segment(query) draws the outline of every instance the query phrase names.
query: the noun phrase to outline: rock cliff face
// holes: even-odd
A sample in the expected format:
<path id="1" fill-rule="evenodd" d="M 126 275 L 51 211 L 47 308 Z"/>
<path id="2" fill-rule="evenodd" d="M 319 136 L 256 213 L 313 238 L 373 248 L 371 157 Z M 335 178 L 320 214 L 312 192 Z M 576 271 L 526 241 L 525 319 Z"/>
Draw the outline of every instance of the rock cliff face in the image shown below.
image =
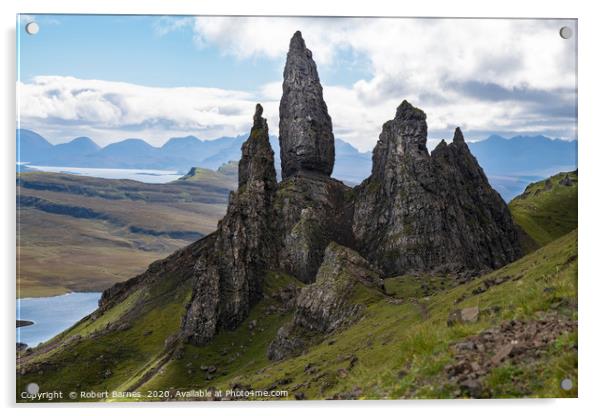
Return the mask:
<path id="1" fill-rule="evenodd" d="M 346 198 L 352 190 L 339 181 L 329 178 L 334 164 L 334 139 L 331 120 L 322 93 L 322 88 L 311 52 L 306 47 L 300 32 L 296 32 L 291 40 L 284 71 L 283 94 L 280 104 L 280 142 L 283 180 L 279 186 L 276 198 L 280 228 L 279 234 L 281 239 L 280 268 L 306 283 L 313 282 L 328 243 L 334 241 L 348 245 L 352 244 L 351 222 L 352 212 Z"/>
<path id="2" fill-rule="evenodd" d="M 301 34 L 298 30 L 291 39 L 284 72 L 283 93 L 280 104 L 280 122 L 279 127 L 282 170 L 282 177 L 286 178 L 300 171 L 307 170 L 324 174 L 330 177 L 334 164 L 334 138 L 332 130 L 332 124 L 324 98 L 315 62 L 313 61 L 311 51 L 307 49 Z"/>
<path id="3" fill-rule="evenodd" d="M 373 153 L 373 173 L 356 190 L 353 230 L 360 246 L 360 252 L 390 275 L 412 272 L 439 271 L 455 272 L 474 271 L 499 267 L 518 258 L 520 251 L 517 234 L 508 209 L 501 197 L 490 186 L 485 175 L 466 145 L 459 128 L 450 146 L 443 142 L 429 155 L 426 145 L 427 133 L 426 114 L 404 100 L 398 108 L 394 119 L 384 124 L 383 129 Z"/>
<path id="4" fill-rule="evenodd" d="M 182 325 L 184 338 L 198 344 L 206 343 L 221 329 L 234 329 L 248 314 L 250 307 L 262 296 L 261 285 L 263 277 L 268 270 L 281 269 L 307 283 L 313 282 L 329 242 L 334 241 L 350 245 L 353 239 L 351 230 L 352 210 L 346 198 L 351 189 L 339 181 L 329 178 L 334 162 L 334 140 L 331 121 L 324 102 L 316 66 L 299 32 L 292 37 L 284 74 L 283 95 L 280 107 L 280 140 L 283 174 L 283 182 L 277 186 L 273 154 L 269 142 L 267 122 L 262 117 L 262 108 L 258 105 L 250 138 L 242 145 L 242 156 L 239 166 L 239 189 L 231 195 L 227 213 L 214 234 L 212 248 L 201 253 L 194 269 L 195 281 L 192 298 Z"/>
<path id="5" fill-rule="evenodd" d="M 273 228 L 273 202 L 276 190 L 276 178 L 272 150 L 269 143 L 267 121 L 261 117 L 263 108 L 258 104 L 250 136 L 242 148 L 242 157 L 239 167 L 239 190 L 231 195 L 226 215 L 218 225 L 218 230 L 210 236 L 214 241 L 208 250 L 202 252 L 194 268 L 195 280 L 192 297 L 182 324 L 183 333 L 185 338 L 197 344 L 202 344 L 210 340 L 219 329 L 233 329 L 248 315 L 250 307 L 259 300 L 262 294 L 262 281 L 266 271 L 276 266 L 278 245 Z"/>
<path id="6" fill-rule="evenodd" d="M 449 145 L 442 141 L 431 154 L 434 167 L 440 179 L 441 198 L 445 201 L 444 223 L 456 225 L 449 227 L 451 239 L 458 246 L 455 251 L 458 257 L 463 252 L 462 267 L 477 270 L 485 268 L 496 269 L 520 257 L 521 251 L 517 229 L 506 204 L 501 197 L 490 185 L 486 176 L 466 144 L 461 130 L 457 128 L 452 141 Z"/>
<path id="7" fill-rule="evenodd" d="M 353 250 L 331 242 L 327 248 L 315 282 L 303 288 L 297 299 L 293 318 L 291 322 L 280 329 L 275 340 L 271 343 L 268 349 L 268 358 L 276 361 L 301 352 L 310 338 L 330 333 L 353 323 L 362 316 L 364 308 L 361 293 L 378 296 L 384 292 L 384 283 L 380 276 L 380 272 Z"/>
<path id="8" fill-rule="evenodd" d="M 236 328 L 248 315 L 251 308 L 261 299 L 264 275 L 270 271 L 284 272 L 308 284 L 297 297 L 293 321 L 281 328 L 269 351 L 270 358 L 279 359 L 298 353 L 313 339 L 335 331 L 355 321 L 362 313 L 362 297 L 382 295 L 382 276 L 413 272 L 444 271 L 454 273 L 478 271 L 502 266 L 520 256 L 517 233 L 505 203 L 493 189 L 466 145 L 459 129 L 450 145 L 443 142 L 430 155 L 426 147 L 427 127 L 425 113 L 405 101 L 398 108 L 394 119 L 385 123 L 374 152 L 372 175 L 353 190 L 330 176 L 334 162 L 334 143 L 332 129 L 315 64 L 299 32 L 292 37 L 284 73 L 283 96 L 280 105 L 280 139 L 283 181 L 277 184 L 273 152 L 269 144 L 268 127 L 261 106 L 257 106 L 250 135 L 241 150 L 238 191 L 231 193 L 227 212 L 214 233 L 163 261 L 154 263 L 145 274 L 109 289 L 102 296 L 101 309 L 106 310 L 126 298 L 133 288 L 179 275 L 187 282 L 192 281 L 192 294 L 182 319 L 180 339 L 197 344 L 208 343 L 220 330 Z"/>
<path id="9" fill-rule="evenodd" d="M 276 207 L 278 214 L 280 228 L 279 233 L 282 243 L 279 257 L 281 269 L 294 276 L 305 283 L 313 282 L 322 261 L 325 249 L 330 242 L 334 241 L 344 245 L 353 246 L 353 238 L 351 230 L 352 216 L 353 211 L 349 201 L 349 196 L 353 191 L 341 182 L 321 175 L 313 175 L 306 173 L 301 173 L 280 182 L 276 197 Z"/>

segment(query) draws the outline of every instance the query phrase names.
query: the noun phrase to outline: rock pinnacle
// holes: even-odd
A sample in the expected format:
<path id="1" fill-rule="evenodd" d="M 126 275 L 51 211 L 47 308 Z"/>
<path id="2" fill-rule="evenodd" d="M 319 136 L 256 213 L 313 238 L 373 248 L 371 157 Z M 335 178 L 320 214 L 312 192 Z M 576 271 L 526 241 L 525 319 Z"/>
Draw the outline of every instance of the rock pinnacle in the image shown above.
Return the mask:
<path id="1" fill-rule="evenodd" d="M 301 171 L 312 171 L 330 176 L 334 165 L 334 138 L 332 128 L 332 122 L 325 102 L 316 66 L 310 50 L 306 48 L 301 32 L 297 31 L 292 37 L 284 71 L 283 94 L 280 103 L 280 122 L 279 126 L 282 170 L 283 179 Z"/>

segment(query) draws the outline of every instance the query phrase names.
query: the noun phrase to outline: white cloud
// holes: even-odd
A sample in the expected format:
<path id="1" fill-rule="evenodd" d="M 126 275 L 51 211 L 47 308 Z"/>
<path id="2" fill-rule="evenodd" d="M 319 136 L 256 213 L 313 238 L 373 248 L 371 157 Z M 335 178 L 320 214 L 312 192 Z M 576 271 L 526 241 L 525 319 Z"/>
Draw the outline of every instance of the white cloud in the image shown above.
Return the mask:
<path id="1" fill-rule="evenodd" d="M 314 54 L 314 58 L 323 65 L 331 63 L 337 48 L 344 46 L 345 38 L 354 25 L 354 19 L 326 18 L 285 18 L 263 17 L 197 17 L 194 24 L 195 41 L 200 48 L 209 45 L 218 45 L 224 53 L 243 59 L 258 55 L 262 55 L 284 61 L 292 34 L 297 30 L 302 30 L 306 41 Z"/>
<path id="2" fill-rule="evenodd" d="M 156 88 L 124 83 L 95 80 L 84 80 L 71 77 L 53 76 L 34 77 L 33 83 L 18 83 L 21 125 L 36 130 L 52 139 L 65 140 L 81 135 L 88 135 L 103 144 L 129 137 L 140 137 L 158 146 L 174 135 L 194 134 L 203 138 L 211 138 L 227 135 L 234 135 L 249 129 L 256 101 L 252 94 L 247 92 L 212 88 Z"/>
<path id="3" fill-rule="evenodd" d="M 365 150 L 370 149 L 376 141 L 382 123 L 391 118 L 402 99 L 407 99 L 427 112 L 431 130 L 435 134 L 444 134 L 457 125 L 482 133 L 476 138 L 482 138 L 485 131 L 536 132 L 573 138 L 575 134 L 575 116 L 569 116 L 554 123 L 549 118 L 549 106 L 568 112 L 576 103 L 576 65 L 575 40 L 562 40 L 557 32 L 562 25 L 574 27 L 574 22 L 564 20 L 420 19 L 366 18 L 343 19 L 329 18 L 296 18 L 198 17 L 193 28 L 199 45 L 218 45 L 224 53 L 242 59 L 260 55 L 284 59 L 290 38 L 295 29 L 301 31 L 320 69 L 337 63 L 337 53 L 350 49 L 368 60 L 372 74 L 370 78 L 358 80 L 351 88 L 325 86 L 325 94 L 338 136 Z M 277 90 L 270 84 L 270 93 Z"/>
<path id="4" fill-rule="evenodd" d="M 465 81 L 495 82 L 506 87 L 525 87 L 536 88 L 573 87 L 575 82 L 575 39 L 562 40 L 557 32 L 561 26 L 570 26 L 575 30 L 573 21 L 558 20 L 482 19 L 328 18 L 215 17 L 197 17 L 194 24 L 194 31 L 199 47 L 215 43 L 225 52 L 242 59 L 258 55 L 283 59 L 287 51 L 289 39 L 296 30 L 301 30 L 319 65 L 330 65 L 338 52 L 348 47 L 367 56 L 372 65 L 373 77 L 364 88 L 396 77 L 398 84 L 410 87 L 437 88 L 444 82 Z"/>
<path id="5" fill-rule="evenodd" d="M 301 30 L 308 46 L 313 52 L 319 71 L 336 69 L 348 63 L 340 57 L 351 52 L 358 56 L 369 69 L 370 74 L 350 85 L 324 85 L 324 93 L 337 137 L 348 141 L 364 151 L 373 149 L 384 122 L 394 117 L 396 107 L 405 98 L 428 113 L 430 140 L 450 137 L 456 125 L 461 126 L 469 139 L 481 139 L 491 132 L 506 134 L 523 133 L 541 133 L 557 137 L 574 138 L 576 134 L 576 81 L 575 40 L 562 40 L 557 32 L 561 26 L 574 26 L 573 21 L 545 20 L 410 19 L 378 18 L 374 19 L 298 18 L 201 17 L 193 19 L 162 19 L 154 30 L 160 36 L 187 26 L 192 29 L 198 47 L 218 46 L 225 55 L 242 60 L 263 56 L 274 59 L 274 65 L 282 66 L 294 30 Z M 158 144 L 175 135 L 193 134 L 205 138 L 244 133 L 248 130 L 255 102 L 262 102 L 272 133 L 278 134 L 278 104 L 281 94 L 281 79 L 276 79 L 256 91 L 240 91 L 211 88 L 154 88 L 124 83 L 45 76 L 20 85 L 22 127 L 37 128 L 51 138 L 63 140 L 86 133 L 103 144 L 134 135 Z"/>
<path id="6" fill-rule="evenodd" d="M 181 30 L 189 26 L 194 24 L 194 17 L 181 17 L 165 16 L 161 16 L 155 21 L 153 29 L 158 36 L 164 36 L 172 32 L 176 31 Z"/>

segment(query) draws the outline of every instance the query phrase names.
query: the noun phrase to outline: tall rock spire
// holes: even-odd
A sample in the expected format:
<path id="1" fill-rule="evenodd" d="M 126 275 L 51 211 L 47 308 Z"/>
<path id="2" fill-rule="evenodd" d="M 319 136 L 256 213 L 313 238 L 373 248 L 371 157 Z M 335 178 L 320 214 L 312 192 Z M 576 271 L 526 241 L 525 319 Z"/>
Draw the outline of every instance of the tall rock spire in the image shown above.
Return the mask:
<path id="1" fill-rule="evenodd" d="M 274 153 L 269 142 L 268 128 L 266 119 L 262 117 L 263 107 L 257 103 L 254 118 L 254 123 L 249 138 L 242 146 L 242 153 L 239 165 L 239 172 L 238 176 L 239 184 L 239 188 L 244 186 L 250 181 L 259 180 L 264 182 L 274 189 L 276 185 L 276 176 L 274 164 Z"/>
<path id="2" fill-rule="evenodd" d="M 182 330 L 186 339 L 196 344 L 202 344 L 212 339 L 219 330 L 236 328 L 248 315 L 250 309 L 262 296 L 262 282 L 266 271 L 274 267 L 277 262 L 276 242 L 274 232 L 273 202 L 277 186 L 272 149 L 270 145 L 267 122 L 262 116 L 263 108 L 258 103 L 254 117 L 254 123 L 249 137 L 242 146 L 242 155 L 239 167 L 239 189 L 231 194 L 227 212 L 214 233 L 206 237 L 207 248 L 201 252 L 194 268 L 195 281 L 191 298 L 182 325 Z"/>
<path id="3" fill-rule="evenodd" d="M 300 171 L 311 171 L 320 173 L 330 176 L 334 165 L 334 138 L 332 130 L 332 122 L 323 98 L 323 93 L 316 66 L 310 50 L 306 48 L 301 32 L 297 31 L 292 37 L 284 71 L 283 94 L 280 103 L 280 135 L 279 139 L 281 152 L 282 174 L 283 179 L 288 177 Z"/>

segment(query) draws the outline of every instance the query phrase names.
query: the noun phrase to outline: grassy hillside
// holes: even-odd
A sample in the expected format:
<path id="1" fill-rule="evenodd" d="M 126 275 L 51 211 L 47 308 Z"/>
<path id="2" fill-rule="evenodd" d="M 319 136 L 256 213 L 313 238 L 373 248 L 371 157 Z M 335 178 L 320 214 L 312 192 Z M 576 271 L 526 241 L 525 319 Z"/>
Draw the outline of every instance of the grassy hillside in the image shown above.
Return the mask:
<path id="1" fill-rule="evenodd" d="M 516 223 L 538 244 L 542 246 L 567 233 L 577 227 L 578 207 L 578 174 L 575 172 L 560 173 L 543 181 L 530 184 L 521 195 L 515 198 L 510 202 L 509 207 Z"/>
<path id="2" fill-rule="evenodd" d="M 178 180 L 176 183 L 191 182 L 200 182 L 205 184 L 223 188 L 233 189 L 237 186 L 238 167 L 238 163 L 234 162 L 230 162 L 223 165 L 217 170 L 214 170 L 197 167 L 191 168 L 189 172 Z"/>
<path id="3" fill-rule="evenodd" d="M 251 347 L 258 353 L 230 362 L 230 354 L 220 354 L 221 348 L 232 343 L 236 346 L 250 335 L 246 323 L 233 333 L 224 335 L 208 348 L 187 347 L 181 359 L 170 362 L 163 373 L 143 385 L 143 389 L 180 389 L 217 387 L 225 390 L 235 384 L 261 389 L 289 389 L 311 399 L 354 396 L 361 398 L 446 398 L 465 395 L 448 376 L 446 367 L 456 362 L 453 345 L 492 327 L 498 327 L 510 320 L 534 321 L 547 312 L 557 313 L 571 321 L 576 320 L 576 231 L 521 260 L 469 284 L 422 298 L 407 297 L 402 290 L 394 296 L 396 301 L 386 300 L 370 304 L 363 320 L 345 331 L 335 334 L 300 357 L 270 364 L 265 357 L 265 346 L 274 333 L 274 325 L 267 321 L 262 333 L 250 339 Z M 495 367 L 482 378 L 484 396 L 509 397 L 533 396 L 540 397 L 574 397 L 577 391 L 567 392 L 560 389 L 560 381 L 567 376 L 576 382 L 576 330 L 571 330 L 541 348 L 537 359 L 518 357 Z M 447 327 L 449 310 L 477 305 L 482 310 L 478 323 Z M 476 295 L 471 294 L 487 280 L 510 276 L 505 282 Z M 214 379 L 207 380 L 202 364 L 216 366 L 220 371 Z M 482 352 L 487 356 L 494 355 L 496 350 Z M 394 285 L 395 280 L 389 280 L 387 285 Z"/>
<path id="4" fill-rule="evenodd" d="M 17 225 L 18 297 L 55 295 L 71 291 L 97 291 L 142 272 L 153 261 L 165 256 L 214 230 L 217 223 L 225 211 L 228 193 L 235 185 L 235 179 L 219 173 L 219 180 L 200 178 L 193 181 L 182 180 L 167 184 L 150 184 L 127 180 L 115 180 L 56 173 L 28 172 L 17 175 Z"/>
<path id="5" fill-rule="evenodd" d="M 282 293 L 296 290 L 303 285 L 289 276 L 273 272 L 266 276 L 263 299 L 253 307 L 249 317 L 235 330 L 222 332 L 205 346 L 182 344 L 170 336 L 177 333 L 190 293 L 193 264 L 202 245 L 213 243 L 210 236 L 153 265 L 135 282 L 125 298 L 115 297 L 110 305 L 85 318 L 69 330 L 20 357 L 17 364 L 17 392 L 23 391 L 28 383 L 37 382 L 43 391 L 58 389 L 63 391 L 108 390 L 139 392 L 139 396 L 102 398 L 109 401 L 134 400 L 195 400 L 203 398 L 190 396 L 190 391 L 286 391 L 287 395 L 272 399 L 348 399 L 492 397 L 577 397 L 577 228 L 555 215 L 577 218 L 570 201 L 576 197 L 576 174 L 569 185 L 562 175 L 553 177 L 550 185 L 533 184 L 512 207 L 527 232 L 541 244 L 554 235 L 562 235 L 513 263 L 464 284 L 450 276 L 401 276 L 385 280 L 387 296 L 366 296 L 364 316 L 354 325 L 320 338 L 299 356 L 276 362 L 267 360 L 267 348 L 281 326 L 290 321 L 293 311 L 284 306 Z M 561 389 L 561 381 L 568 378 L 574 383 L 570 390 Z M 457 320 L 464 311 L 475 319 Z"/>
<path id="6" fill-rule="evenodd" d="M 270 274 L 266 298 L 254 307 L 250 317 L 235 331 L 222 333 L 206 347 L 183 346 L 166 355 L 163 339 L 176 330 L 188 295 L 186 284 L 176 284 L 177 279 L 169 279 L 152 290 L 160 305 L 150 301 L 149 312 L 121 331 L 103 336 L 102 329 L 112 322 L 118 322 L 137 301 L 131 298 L 93 322 L 86 320 L 59 338 L 77 343 L 73 349 L 56 348 L 51 354 L 33 353 L 26 365 L 29 369 L 36 361 L 40 363 L 34 372 L 18 377 L 18 392 L 29 382 L 36 381 L 45 389 L 70 389 L 78 385 L 81 389 L 116 388 L 143 391 L 159 389 L 175 397 L 177 391 L 208 388 L 227 389 L 233 386 L 256 389 L 282 389 L 306 398 L 445 398 L 467 396 L 475 393 L 460 387 L 451 374 L 462 361 L 456 344 L 469 341 L 490 328 L 501 330 L 501 340 L 479 352 L 475 362 L 490 362 L 492 357 L 512 341 L 513 332 L 506 333 L 511 324 L 538 325 L 543 322 L 560 322 L 566 329 L 557 333 L 550 332 L 548 341 L 509 356 L 505 360 L 490 367 L 478 378 L 481 388 L 480 397 L 575 397 L 577 390 L 565 391 L 560 388 L 561 380 L 568 377 L 577 382 L 577 310 L 577 233 L 574 231 L 516 262 L 472 282 L 449 289 L 431 290 L 428 297 L 415 290 L 405 290 L 409 276 L 387 280 L 387 288 L 391 296 L 369 304 L 364 318 L 348 329 L 334 334 L 299 357 L 275 363 L 267 361 L 266 349 L 279 327 L 290 318 L 289 313 L 266 313 L 273 310 L 275 290 L 295 281 L 279 274 Z M 477 306 L 480 312 L 478 322 L 448 326 L 448 315 L 453 309 Z M 138 293 L 130 296 L 150 296 Z M 42 368 L 43 378 L 37 373 Z"/>

